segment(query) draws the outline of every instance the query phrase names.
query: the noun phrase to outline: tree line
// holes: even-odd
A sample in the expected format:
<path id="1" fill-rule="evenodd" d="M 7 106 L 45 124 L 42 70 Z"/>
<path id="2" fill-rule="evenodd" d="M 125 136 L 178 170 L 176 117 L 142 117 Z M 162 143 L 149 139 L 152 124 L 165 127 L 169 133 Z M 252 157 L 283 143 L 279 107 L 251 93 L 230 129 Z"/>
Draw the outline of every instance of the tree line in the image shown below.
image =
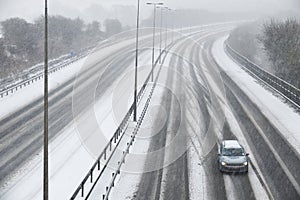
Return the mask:
<path id="1" fill-rule="evenodd" d="M 44 17 L 39 17 L 32 23 L 20 18 L 13 18 L 0 22 L 1 28 L 2 38 L 0 38 L 0 70 L 1 72 L 0 77 L 8 76 L 6 74 L 16 73 L 20 71 L 43 61 L 44 55 Z M 99 41 L 114 34 L 121 32 L 123 28 L 121 23 L 116 19 L 106 19 L 103 24 L 106 31 L 102 31 L 100 22 L 96 21 L 87 24 L 82 20 L 80 18 L 72 19 L 61 16 L 49 16 L 48 20 L 49 32 L 49 58 L 52 59 L 71 52 L 77 53 L 82 49 L 95 45 Z"/>
<path id="2" fill-rule="evenodd" d="M 284 20 L 277 20 L 273 19 L 263 23 L 257 22 L 236 28 L 231 34 L 228 40 L 232 47 L 253 61 L 259 64 L 263 67 L 269 64 L 269 71 L 288 82 L 299 88 L 300 88 L 300 24 L 299 20 L 292 18 Z"/>

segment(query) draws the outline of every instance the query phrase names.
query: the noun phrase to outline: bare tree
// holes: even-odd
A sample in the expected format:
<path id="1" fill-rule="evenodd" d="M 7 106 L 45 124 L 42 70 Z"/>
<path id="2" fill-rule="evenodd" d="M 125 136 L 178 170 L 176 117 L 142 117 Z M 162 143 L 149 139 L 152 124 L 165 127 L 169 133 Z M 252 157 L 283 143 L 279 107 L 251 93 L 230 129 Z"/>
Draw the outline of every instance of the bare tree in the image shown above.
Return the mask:
<path id="1" fill-rule="evenodd" d="M 276 75 L 277 75 L 289 82 L 299 87 L 300 85 L 300 23 L 295 19 L 289 19 L 283 22 L 280 22 L 273 20 L 263 25 L 263 32 L 259 39 L 263 45 L 264 49 L 267 54 L 270 61 L 273 65 L 275 70 Z"/>
<path id="2" fill-rule="evenodd" d="M 119 33 L 122 31 L 122 25 L 119 20 L 115 19 L 106 19 L 104 23 L 105 25 L 106 31 L 106 35 L 109 36 Z"/>
<path id="3" fill-rule="evenodd" d="M 38 63 L 42 62 L 43 58 L 43 54 L 44 42 L 43 38 L 44 32 L 44 16 L 37 18 L 33 23 L 28 22 L 23 19 L 17 18 L 12 18 L 1 22 L 1 31 L 4 37 L 0 39 L 0 48 L 1 78 L 11 73 L 19 72 Z M 61 16 L 49 16 L 49 55 L 51 59 L 59 57 L 65 54 L 80 52 L 81 50 L 95 45 L 97 41 L 103 39 L 103 33 L 100 29 L 100 23 L 96 22 L 86 25 L 80 18 L 71 19 Z M 117 28 L 120 26 L 112 26 Z"/>

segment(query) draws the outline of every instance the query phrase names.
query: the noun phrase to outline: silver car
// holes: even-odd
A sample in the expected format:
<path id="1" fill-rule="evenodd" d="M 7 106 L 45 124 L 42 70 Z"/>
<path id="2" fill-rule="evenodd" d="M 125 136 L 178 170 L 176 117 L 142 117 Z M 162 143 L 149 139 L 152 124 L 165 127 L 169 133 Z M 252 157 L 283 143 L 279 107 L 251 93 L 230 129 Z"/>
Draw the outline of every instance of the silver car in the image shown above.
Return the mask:
<path id="1" fill-rule="evenodd" d="M 243 147 L 239 144 L 237 140 L 224 140 L 221 144 L 219 149 L 218 158 L 218 162 L 219 170 L 222 172 L 243 172 L 247 173 L 248 171 L 249 160 L 248 157 L 249 154 L 244 151 Z"/>

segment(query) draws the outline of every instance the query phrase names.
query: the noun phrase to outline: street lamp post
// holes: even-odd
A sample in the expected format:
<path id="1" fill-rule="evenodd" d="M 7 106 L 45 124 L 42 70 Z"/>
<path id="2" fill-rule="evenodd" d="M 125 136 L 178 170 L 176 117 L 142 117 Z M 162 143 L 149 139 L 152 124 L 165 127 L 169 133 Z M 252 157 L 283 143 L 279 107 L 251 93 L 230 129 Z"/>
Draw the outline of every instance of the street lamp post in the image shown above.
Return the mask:
<path id="1" fill-rule="evenodd" d="M 163 3 L 159 2 L 157 3 L 147 3 L 147 5 L 153 5 L 154 12 L 153 27 L 153 43 L 152 58 L 152 65 L 151 76 L 151 80 L 153 83 L 153 79 L 154 63 L 154 57 L 155 53 L 154 52 L 155 48 L 154 50 L 155 42 L 155 31 L 156 15 L 156 7 L 159 5 L 163 5 Z"/>
<path id="2" fill-rule="evenodd" d="M 139 38 L 138 40 L 139 36 L 139 22 L 140 6 L 140 0 L 137 0 L 137 23 L 136 28 L 137 26 L 136 31 L 136 50 L 135 67 L 135 73 L 134 90 L 134 119 L 133 119 L 136 123 L 137 119 L 137 76 L 138 60 L 138 46 Z"/>
<path id="3" fill-rule="evenodd" d="M 163 16 L 163 7 L 160 7 L 161 11 L 160 24 L 160 58 L 159 56 L 160 60 L 159 58 L 160 65 L 161 64 L 161 60 L 162 48 L 162 30 L 163 26 L 162 28 Z"/>
<path id="4" fill-rule="evenodd" d="M 49 193 L 48 176 L 49 178 L 48 171 L 48 7 L 47 3 L 48 4 L 47 0 L 45 0 L 45 28 L 44 49 L 44 98 L 44 162 L 43 167 L 44 165 L 43 176 L 43 198 L 44 200 L 48 200 L 49 198 Z"/>

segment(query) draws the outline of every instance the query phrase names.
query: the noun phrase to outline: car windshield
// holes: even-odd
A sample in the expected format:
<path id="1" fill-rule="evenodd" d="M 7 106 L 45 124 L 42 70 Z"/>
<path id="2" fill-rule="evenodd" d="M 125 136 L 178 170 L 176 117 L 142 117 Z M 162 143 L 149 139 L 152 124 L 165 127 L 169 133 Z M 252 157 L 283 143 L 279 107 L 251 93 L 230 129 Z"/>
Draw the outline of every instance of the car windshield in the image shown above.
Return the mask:
<path id="1" fill-rule="evenodd" d="M 243 156 L 244 154 L 244 152 L 242 148 L 224 148 L 222 154 L 222 155 L 227 156 Z"/>

